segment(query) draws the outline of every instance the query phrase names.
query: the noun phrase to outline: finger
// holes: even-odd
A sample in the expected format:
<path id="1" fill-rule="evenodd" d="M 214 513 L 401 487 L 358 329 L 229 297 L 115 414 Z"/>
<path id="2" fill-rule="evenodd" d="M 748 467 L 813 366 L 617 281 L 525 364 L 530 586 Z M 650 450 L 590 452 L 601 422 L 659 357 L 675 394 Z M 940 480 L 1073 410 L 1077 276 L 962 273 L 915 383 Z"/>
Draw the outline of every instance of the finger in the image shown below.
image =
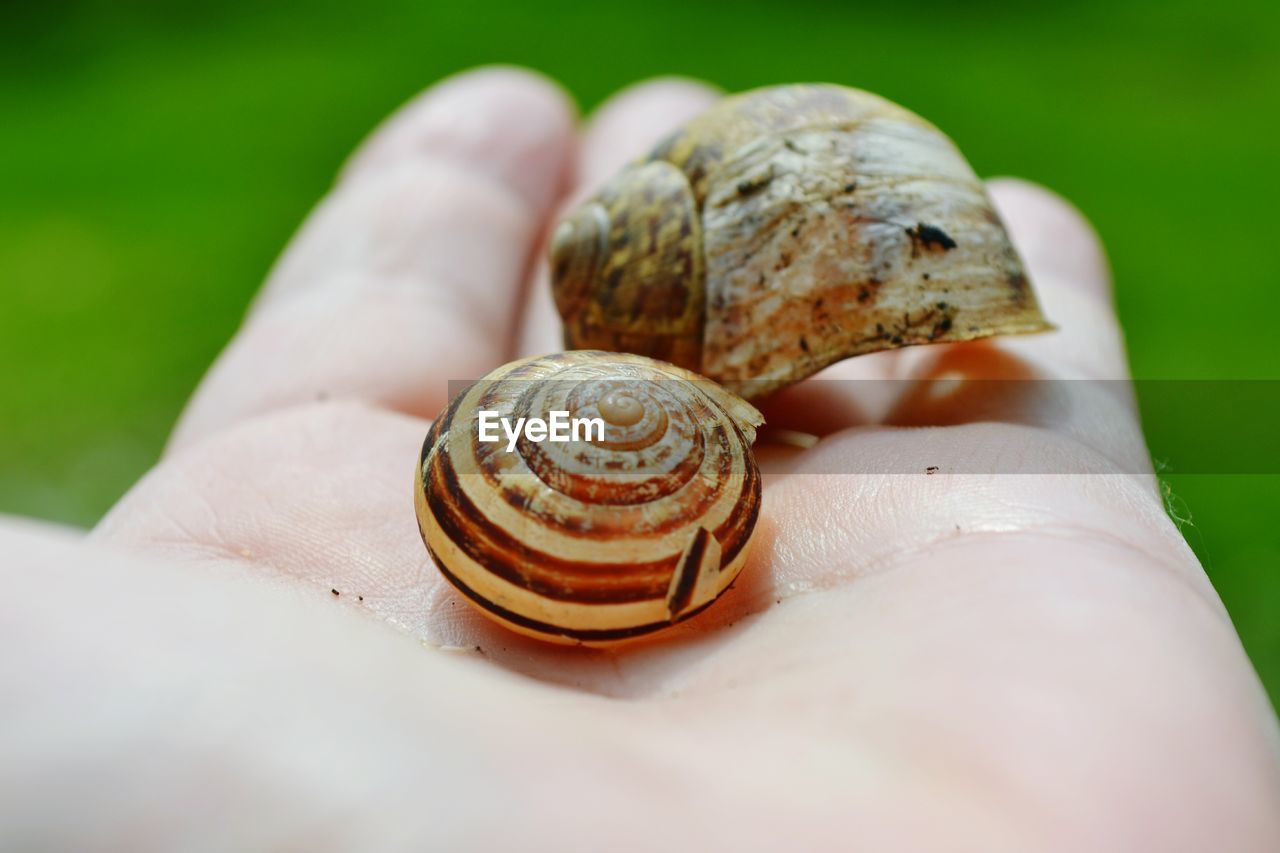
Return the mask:
<path id="1" fill-rule="evenodd" d="M 714 104 L 724 93 L 706 83 L 682 78 L 661 78 L 636 84 L 615 94 L 594 113 L 583 139 L 578 187 L 584 194 L 592 191 L 631 160 L 642 155 L 670 133 Z"/>
<path id="2" fill-rule="evenodd" d="M 1086 219 L 1062 198 L 1030 183 L 1008 179 L 992 182 L 990 193 L 1026 266 L 1046 316 L 1059 327 L 1054 331 L 1037 335 L 1000 337 L 974 343 L 922 349 L 909 354 L 912 381 L 887 420 L 899 425 L 930 426 L 990 421 L 1031 425 L 1050 429 L 1100 452 L 1124 473 L 1146 474 L 1151 467 L 1139 424 L 1120 325 L 1111 300 L 1111 281 L 1102 246 Z"/>
<path id="3" fill-rule="evenodd" d="M 452 161 L 515 191 L 531 208 L 544 211 L 557 202 L 569 178 L 574 146 L 565 144 L 573 132 L 573 107 L 554 83 L 526 70 L 499 67 L 477 70 L 449 78 L 391 116 L 353 154 L 341 172 L 342 181 L 355 181 L 421 158 Z"/>
<path id="4" fill-rule="evenodd" d="M 766 416 L 777 413 L 792 426 L 822 435 L 867 422 L 881 422 L 929 425 L 964 422 L 976 419 L 1026 420 L 1026 405 L 1003 413 L 992 410 L 991 401 L 1018 387 L 1011 383 L 1047 378 L 1103 378 L 1123 380 L 1128 377 L 1121 333 L 1110 299 L 1110 274 L 1100 242 L 1083 216 L 1061 197 L 1028 182 L 1001 178 L 988 184 L 990 195 L 1024 263 L 1046 316 L 1059 327 L 1055 332 L 1026 336 L 1006 336 L 968 344 L 922 346 L 862 356 L 838 363 L 814 378 L 840 380 L 829 384 L 809 382 L 787 390 L 764 405 Z M 970 391 L 984 390 L 989 396 L 978 405 L 972 395 L 958 398 L 942 413 L 934 403 L 934 388 L 920 381 L 942 377 L 1008 381 L 1005 387 L 971 385 Z"/>
<path id="5" fill-rule="evenodd" d="M 446 401 L 449 379 L 475 378 L 511 356 L 510 343 L 528 261 L 550 209 L 567 181 L 575 145 L 571 107 L 562 93 L 545 79 L 515 69 L 487 69 L 460 75 L 432 89 L 406 107 L 371 137 L 354 157 L 336 188 L 322 201 L 276 267 L 245 324 L 202 383 L 171 443 L 185 444 L 253 414 L 320 398 L 356 398 L 409 413 L 433 416 Z"/>
<path id="6" fill-rule="evenodd" d="M 1044 313 L 1059 329 L 1053 333 L 996 339 L 1001 353 L 1015 356 L 1038 375 L 1057 378 L 1125 380 L 1129 375 L 1121 328 L 1112 301 L 1111 277 L 1102 244 L 1084 216 L 1064 199 L 1041 186 L 1015 179 L 995 179 L 988 184 L 990 196 L 1025 264 Z M 994 372 L 998 379 L 1002 372 L 997 368 Z"/>
<path id="7" fill-rule="evenodd" d="M 565 208 L 578 204 L 629 161 L 642 155 L 669 133 L 710 106 L 721 94 L 706 84 L 684 79 L 659 79 L 638 84 L 623 90 L 604 103 L 593 116 L 584 134 L 575 187 Z M 519 347 L 522 354 L 532 355 L 562 350 L 561 322 L 551 297 L 545 253 L 540 253 L 534 268 L 533 282 L 527 298 Z"/>

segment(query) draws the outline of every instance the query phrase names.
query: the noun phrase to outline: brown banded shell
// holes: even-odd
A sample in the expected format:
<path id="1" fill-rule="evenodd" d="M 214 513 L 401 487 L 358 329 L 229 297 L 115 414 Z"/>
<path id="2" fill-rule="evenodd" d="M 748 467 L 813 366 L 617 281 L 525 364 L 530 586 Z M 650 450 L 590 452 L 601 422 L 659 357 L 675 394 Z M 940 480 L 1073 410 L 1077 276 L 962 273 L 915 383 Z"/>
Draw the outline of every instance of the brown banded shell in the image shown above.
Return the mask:
<path id="1" fill-rule="evenodd" d="M 1048 330 L 1025 271 L 982 184 L 950 139 L 924 119 L 873 94 L 833 85 L 792 85 L 757 90 L 726 99 L 658 145 L 646 158 L 627 167 L 557 228 L 551 248 L 552 286 L 565 326 L 565 346 L 634 352 L 668 360 L 707 376 L 750 399 L 806 377 L 834 362 L 859 354 L 916 344 Z"/>
<path id="2" fill-rule="evenodd" d="M 761 480 L 750 448 L 762 418 L 753 407 L 715 384 L 678 367 L 641 356 L 596 352 L 570 352 L 508 363 L 456 396 L 434 423 L 423 446 L 415 490 L 419 528 L 431 554 L 446 579 L 486 615 L 522 633 L 565 642 L 606 642 L 652 632 L 697 613 L 727 588 L 743 566 L 760 507 Z M 511 451 L 501 428 L 499 442 L 480 442 L 480 412 L 495 412 L 489 419 L 548 418 L 553 411 L 567 412 L 569 419 L 599 419 L 603 432 L 564 442 L 519 440 Z"/>

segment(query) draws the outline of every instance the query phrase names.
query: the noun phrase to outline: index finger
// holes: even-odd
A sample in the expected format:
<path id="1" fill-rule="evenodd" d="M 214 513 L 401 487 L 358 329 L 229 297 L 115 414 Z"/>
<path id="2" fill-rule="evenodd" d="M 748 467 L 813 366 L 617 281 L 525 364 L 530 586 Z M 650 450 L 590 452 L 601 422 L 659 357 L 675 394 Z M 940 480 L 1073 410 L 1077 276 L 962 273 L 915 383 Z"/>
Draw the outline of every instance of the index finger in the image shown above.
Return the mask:
<path id="1" fill-rule="evenodd" d="M 175 433 L 172 445 L 185 444 L 252 415 L 319 399 L 357 399 L 406 413 L 431 417 L 445 404 L 449 379 L 479 376 L 510 357 L 512 334 L 526 267 L 547 215 L 564 185 L 575 148 L 571 106 L 555 85 L 532 73 L 511 69 L 483 69 L 451 78 L 408 105 L 365 143 L 329 196 L 321 202 L 279 262 L 241 330 L 204 379 Z"/>

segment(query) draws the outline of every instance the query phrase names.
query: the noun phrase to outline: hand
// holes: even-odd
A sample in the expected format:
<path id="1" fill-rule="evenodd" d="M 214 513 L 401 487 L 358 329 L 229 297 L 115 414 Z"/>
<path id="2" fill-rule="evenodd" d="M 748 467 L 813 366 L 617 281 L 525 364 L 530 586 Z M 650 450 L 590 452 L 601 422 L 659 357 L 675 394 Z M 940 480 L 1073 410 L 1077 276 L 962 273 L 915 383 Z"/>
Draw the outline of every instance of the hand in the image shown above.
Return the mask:
<path id="1" fill-rule="evenodd" d="M 770 419 L 824 436 L 807 452 L 761 447 L 769 475 L 761 534 L 739 583 L 706 613 L 660 638 L 607 651 L 551 647 L 488 624 L 459 600 L 428 561 L 411 512 L 412 466 L 431 417 L 445 404 L 450 379 L 474 378 L 519 355 L 559 348 L 539 250 L 557 211 L 716 97 L 701 85 L 675 81 L 642 84 L 611 99 L 578 135 L 567 99 L 549 83 L 520 71 L 483 69 L 444 82 L 401 111 L 363 145 L 278 264 L 240 332 L 198 389 L 163 459 L 83 542 L 12 524 L 6 536 L 0 627 L 0 847 L 160 849 L 734 849 L 1256 851 L 1280 849 L 1280 760 L 1275 719 L 1210 583 L 1163 510 L 1135 417 L 1127 395 L 1083 419 L 1018 395 L 932 397 L 904 391 L 874 410 L 845 383 L 806 382 L 772 402 Z M 1086 223 L 1063 201 L 1026 183 L 998 181 L 990 187 L 1059 333 L 860 357 L 826 374 L 849 378 L 1126 378 L 1127 370 L 1102 252 Z M 1063 474 L 923 474 L 937 462 L 1047 459 Z"/>

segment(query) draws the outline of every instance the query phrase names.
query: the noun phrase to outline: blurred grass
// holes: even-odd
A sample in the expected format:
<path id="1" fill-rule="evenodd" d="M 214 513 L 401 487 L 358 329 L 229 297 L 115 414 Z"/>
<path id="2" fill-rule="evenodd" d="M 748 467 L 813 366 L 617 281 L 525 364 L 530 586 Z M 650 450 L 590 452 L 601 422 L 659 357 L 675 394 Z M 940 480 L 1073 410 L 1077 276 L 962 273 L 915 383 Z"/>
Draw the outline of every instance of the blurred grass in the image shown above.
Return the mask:
<path id="1" fill-rule="evenodd" d="M 1280 378 L 1280 358 L 1268 319 L 1280 280 L 1275 261 L 1276 135 L 1280 90 L 1280 6 L 1269 2 L 1095 2 L 1071 4 L 884 4 L 651 2 L 594 6 L 565 2 L 258 4 L 235 0 L 218 4 L 8 3 L 0 46 L 0 510 L 89 525 L 152 463 L 189 390 L 229 335 L 268 266 L 350 149 L 384 114 L 439 77 L 482 62 L 529 64 L 562 81 L 586 109 L 634 79 L 669 72 L 702 77 L 731 90 L 794 80 L 827 80 L 869 88 L 920 112 L 951 133 L 981 174 L 1017 174 L 1048 184 L 1073 199 L 1094 221 L 1111 251 L 1135 375 L 1150 378 Z M 1192 521 L 1183 529 L 1209 569 L 1273 698 L 1280 699 L 1280 546 L 1274 530 L 1276 476 L 1177 475 L 1178 459 L 1170 459 L 1172 495 Z M 1154 447 L 1173 425 L 1147 422 Z M 1249 417 L 1247 412 L 1205 412 L 1205 418 Z"/>

